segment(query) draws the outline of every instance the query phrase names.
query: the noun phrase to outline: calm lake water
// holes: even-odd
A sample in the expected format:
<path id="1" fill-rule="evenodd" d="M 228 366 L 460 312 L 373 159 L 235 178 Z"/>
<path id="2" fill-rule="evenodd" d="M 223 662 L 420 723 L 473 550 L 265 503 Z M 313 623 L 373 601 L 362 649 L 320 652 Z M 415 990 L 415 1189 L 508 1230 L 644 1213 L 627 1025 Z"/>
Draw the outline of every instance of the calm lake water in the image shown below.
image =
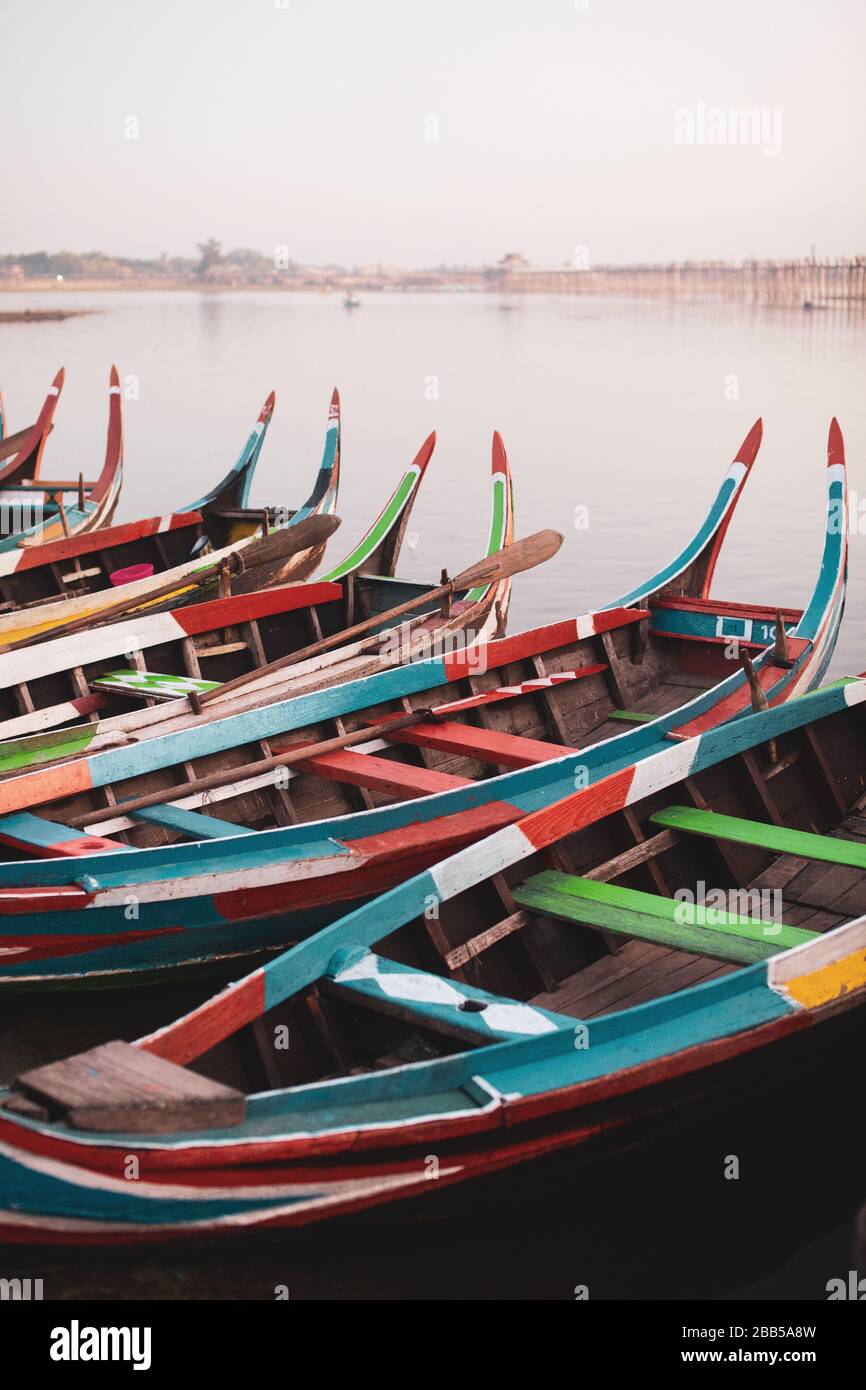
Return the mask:
<path id="1" fill-rule="evenodd" d="M 57 366 L 67 367 L 67 383 L 44 467 L 56 476 L 96 471 L 104 445 L 107 374 L 113 360 L 139 393 L 125 402 L 127 472 L 118 520 L 169 509 L 198 495 L 235 457 L 270 388 L 277 390 L 277 407 L 258 469 L 252 501 L 293 505 L 307 494 L 320 451 L 330 390 L 339 386 L 343 407 L 342 533 L 331 543 L 334 557 L 358 537 L 429 430 L 436 428 L 439 442 L 411 523 L 416 547 L 404 550 L 403 572 L 423 577 L 470 562 L 483 553 L 487 531 L 490 440 L 494 427 L 503 432 L 514 476 L 518 532 L 556 526 L 567 538 L 556 560 L 515 584 L 511 630 L 571 614 L 617 597 L 665 562 L 694 530 L 738 445 L 758 414 L 766 425 L 761 454 L 727 539 L 713 589 L 722 597 L 802 606 L 815 579 L 823 528 L 827 427 L 835 412 L 846 436 L 852 489 L 866 504 L 866 319 L 849 314 L 563 297 L 393 294 L 364 296 L 361 309 L 348 313 L 337 295 L 272 293 L 80 293 L 68 290 L 35 295 L 0 295 L 0 308 L 64 306 L 98 311 L 63 323 L 0 325 L 0 378 L 13 430 L 30 421 Z M 866 670 L 866 540 L 852 535 L 849 602 L 834 669 L 838 673 Z M 575 529 L 577 507 L 589 508 L 589 528 Z"/>
<path id="2" fill-rule="evenodd" d="M 103 451 L 109 365 L 137 382 L 138 396 L 125 402 L 127 472 L 118 520 L 165 511 L 200 494 L 235 458 L 270 388 L 277 390 L 277 409 L 256 477 L 253 502 L 293 505 L 304 499 L 317 466 L 330 391 L 337 384 L 343 404 L 342 532 L 332 544 L 334 558 L 359 536 L 430 429 L 440 440 L 411 523 L 418 542 L 404 551 L 403 572 L 422 577 L 478 559 L 487 540 L 490 433 L 502 431 L 513 469 L 519 534 L 553 525 L 566 539 L 554 563 L 516 582 L 511 630 L 576 613 L 620 595 L 671 557 L 697 526 L 741 440 L 759 413 L 765 418 L 765 444 L 729 534 L 714 589 L 723 598 L 803 605 L 815 580 L 823 532 L 827 427 L 835 412 L 845 432 L 854 502 L 866 493 L 866 321 L 853 315 L 550 297 L 505 301 L 482 295 L 365 295 L 361 309 L 348 314 L 338 296 L 255 293 L 63 293 L 0 296 L 0 308 L 66 306 L 97 311 L 62 323 L 0 326 L 0 377 L 13 430 L 32 419 L 56 368 L 65 364 L 68 380 L 44 467 L 53 475 L 96 474 Z M 388 1225 L 311 1233 L 237 1251 L 35 1261 L 49 1297 L 272 1297 L 275 1284 L 287 1283 L 294 1297 L 564 1297 L 585 1281 L 595 1297 L 707 1298 L 742 1292 L 754 1297 L 824 1298 L 826 1281 L 851 1267 L 852 1213 L 866 1195 L 866 1144 L 847 1080 L 863 1052 L 861 1043 L 815 1077 L 785 1078 L 782 1093 L 588 1169 L 541 1201 L 475 1210 L 470 1192 L 462 1217 L 421 1228 Z M 834 667 L 836 674 L 866 670 L 866 540 L 853 535 L 847 613 Z M 722 1182 L 723 1157 L 742 1154 L 743 1181 Z M 573 525 L 577 507 L 589 508 L 588 530 Z"/>

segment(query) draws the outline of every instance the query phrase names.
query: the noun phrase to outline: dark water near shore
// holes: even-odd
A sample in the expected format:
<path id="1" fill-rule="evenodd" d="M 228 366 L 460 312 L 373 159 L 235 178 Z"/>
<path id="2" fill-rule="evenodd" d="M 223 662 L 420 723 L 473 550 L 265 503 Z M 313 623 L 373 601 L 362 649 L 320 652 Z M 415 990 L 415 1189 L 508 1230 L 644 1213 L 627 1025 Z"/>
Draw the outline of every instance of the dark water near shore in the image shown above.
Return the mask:
<path id="1" fill-rule="evenodd" d="M 814 581 L 823 530 L 826 432 L 835 412 L 846 435 L 854 506 L 866 492 L 865 321 L 848 315 L 581 299 L 527 298 L 506 304 L 491 296 L 366 295 L 361 310 L 348 314 L 337 297 L 264 294 L 59 294 L 2 296 L 2 308 L 67 306 L 101 311 L 64 322 L 0 325 L 0 375 L 13 431 L 31 419 L 57 366 L 67 366 L 67 383 L 44 469 L 54 476 L 97 472 L 103 450 L 108 366 L 114 360 L 139 393 L 125 403 L 127 476 L 118 520 L 166 510 L 199 494 L 235 457 L 270 387 L 278 389 L 277 411 L 259 467 L 252 501 L 292 505 L 306 495 L 317 463 L 330 390 L 337 383 L 344 403 L 342 531 L 331 547 L 334 558 L 358 537 L 431 427 L 440 441 L 411 524 L 418 543 L 404 551 L 404 572 L 421 577 L 474 560 L 486 542 L 490 433 L 503 431 L 515 479 L 518 532 L 556 525 L 567 539 L 554 563 L 515 585 L 511 630 L 571 614 L 616 597 L 668 559 L 693 531 L 754 417 L 764 414 L 765 441 L 718 570 L 714 590 L 725 597 L 802 605 Z M 278 1283 L 296 1297 L 572 1297 L 575 1285 L 588 1284 L 591 1297 L 825 1297 L 826 1281 L 851 1269 L 852 1217 L 866 1195 L 866 1138 L 857 1106 L 863 1033 L 815 1077 L 782 1077 L 771 1095 L 700 1121 L 518 1196 L 504 1190 L 491 1201 L 468 1194 L 449 1215 L 414 1224 L 377 1220 L 217 1250 L 58 1260 L 16 1252 L 9 1265 L 44 1277 L 46 1297 L 271 1298 Z M 854 534 L 847 615 L 833 668 L 836 674 L 866 670 L 866 542 Z M 0 1028 L 0 1072 L 20 1062 L 8 1015 Z M 723 1181 L 723 1155 L 741 1155 L 741 1180 Z M 46 1054 L 57 1055 L 58 1002 L 43 1004 L 55 1034 Z M 577 506 L 589 507 L 590 529 L 574 529 Z"/>

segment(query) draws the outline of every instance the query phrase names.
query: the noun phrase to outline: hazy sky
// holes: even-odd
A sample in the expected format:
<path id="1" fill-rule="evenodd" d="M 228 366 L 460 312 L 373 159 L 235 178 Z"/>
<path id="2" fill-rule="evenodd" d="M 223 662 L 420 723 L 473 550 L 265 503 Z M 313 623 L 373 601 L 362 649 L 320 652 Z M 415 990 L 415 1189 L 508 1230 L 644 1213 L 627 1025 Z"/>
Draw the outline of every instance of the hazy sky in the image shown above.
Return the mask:
<path id="1" fill-rule="evenodd" d="M 584 246 L 589 261 L 802 255 L 815 243 L 819 256 L 866 251 L 866 83 L 863 76 L 866 29 L 862 0 L 725 0 L 429 0 L 63 0 L 1 0 L 3 175 L 0 251 L 98 249 L 128 255 L 189 254 L 205 236 L 267 252 L 284 244 L 297 261 L 429 265 L 445 261 L 488 262 L 515 248 L 539 263 L 564 263 Z M 757 107 L 764 112 L 764 136 L 759 144 L 676 143 L 677 111 L 694 113 L 700 139 L 700 102 L 708 112 Z M 139 139 L 126 139 L 132 116 L 139 124 Z"/>

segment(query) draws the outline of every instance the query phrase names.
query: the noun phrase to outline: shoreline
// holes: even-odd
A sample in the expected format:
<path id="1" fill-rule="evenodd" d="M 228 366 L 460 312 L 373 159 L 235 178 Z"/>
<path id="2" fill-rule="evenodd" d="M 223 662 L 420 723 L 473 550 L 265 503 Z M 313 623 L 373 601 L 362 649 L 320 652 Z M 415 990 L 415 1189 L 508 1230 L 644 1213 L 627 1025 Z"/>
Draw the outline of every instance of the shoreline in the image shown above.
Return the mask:
<path id="1" fill-rule="evenodd" d="M 99 311 L 92 309 L 71 309 L 19 310 L 0 311 L 0 324 L 29 323 L 35 322 L 62 321 L 70 318 L 86 316 Z"/>

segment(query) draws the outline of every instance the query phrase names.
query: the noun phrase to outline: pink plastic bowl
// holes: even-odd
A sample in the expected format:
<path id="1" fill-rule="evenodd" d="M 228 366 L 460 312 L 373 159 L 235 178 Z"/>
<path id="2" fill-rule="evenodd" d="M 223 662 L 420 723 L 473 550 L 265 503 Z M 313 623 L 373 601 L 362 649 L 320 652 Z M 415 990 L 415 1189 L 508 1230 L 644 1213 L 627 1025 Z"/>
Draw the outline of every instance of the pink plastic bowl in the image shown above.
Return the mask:
<path id="1" fill-rule="evenodd" d="M 110 577 L 111 584 L 117 587 L 150 577 L 154 574 L 154 565 L 150 563 L 141 563 L 111 572 Z"/>

